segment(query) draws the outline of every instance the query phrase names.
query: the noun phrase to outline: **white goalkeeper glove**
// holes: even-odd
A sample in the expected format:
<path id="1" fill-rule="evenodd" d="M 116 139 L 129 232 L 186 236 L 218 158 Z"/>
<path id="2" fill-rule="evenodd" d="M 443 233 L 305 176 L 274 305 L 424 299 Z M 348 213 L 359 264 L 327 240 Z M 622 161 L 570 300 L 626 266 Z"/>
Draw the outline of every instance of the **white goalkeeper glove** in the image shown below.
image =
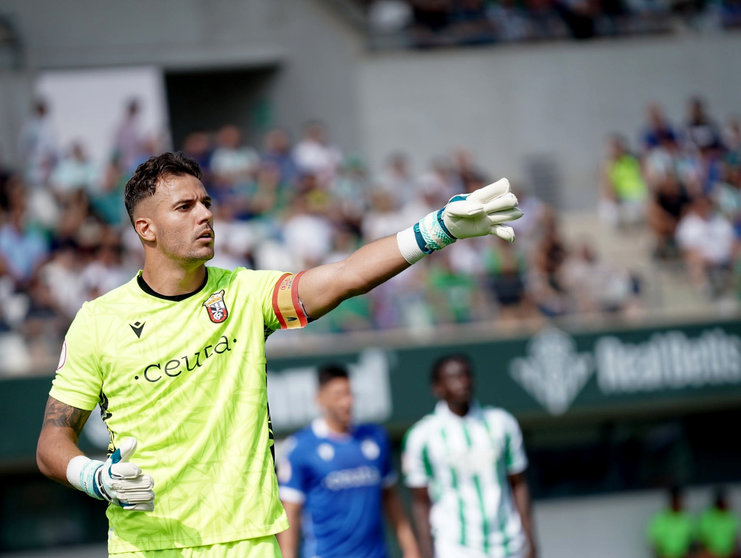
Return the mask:
<path id="1" fill-rule="evenodd" d="M 493 234 L 510 242 L 514 241 L 514 230 L 509 226 L 502 224 L 517 219 L 523 215 L 522 211 L 517 207 L 518 201 L 515 195 L 511 193 L 509 182 L 505 177 L 496 182 L 467 194 L 454 195 L 445 207 L 429 214 L 412 227 L 399 232 L 397 236 L 397 242 L 402 255 L 411 265 L 426 255 L 443 248 L 461 238 L 469 238 Z"/>
<path id="2" fill-rule="evenodd" d="M 90 459 L 84 456 L 76 456 L 69 462 L 66 473 L 68 481 L 74 486 L 96 499 L 102 499 L 122 507 L 126 510 L 143 511 L 152 511 L 154 507 L 154 501 L 153 480 L 151 476 L 143 473 L 140 467 L 127 461 L 135 451 L 137 443 L 135 438 L 130 437 L 123 440 L 119 448 L 115 450 L 105 462 Z"/>

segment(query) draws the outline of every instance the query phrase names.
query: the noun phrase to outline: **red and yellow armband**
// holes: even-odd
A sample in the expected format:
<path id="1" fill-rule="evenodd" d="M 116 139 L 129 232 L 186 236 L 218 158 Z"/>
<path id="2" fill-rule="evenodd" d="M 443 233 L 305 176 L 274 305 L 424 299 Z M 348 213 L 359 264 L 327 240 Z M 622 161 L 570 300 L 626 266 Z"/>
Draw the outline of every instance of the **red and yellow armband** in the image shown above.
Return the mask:
<path id="1" fill-rule="evenodd" d="M 308 317 L 302 305 L 298 295 L 298 285 L 303 272 L 297 274 L 285 273 L 277 282 L 274 289 L 272 301 L 273 309 L 282 329 L 304 328 L 308 323 Z"/>

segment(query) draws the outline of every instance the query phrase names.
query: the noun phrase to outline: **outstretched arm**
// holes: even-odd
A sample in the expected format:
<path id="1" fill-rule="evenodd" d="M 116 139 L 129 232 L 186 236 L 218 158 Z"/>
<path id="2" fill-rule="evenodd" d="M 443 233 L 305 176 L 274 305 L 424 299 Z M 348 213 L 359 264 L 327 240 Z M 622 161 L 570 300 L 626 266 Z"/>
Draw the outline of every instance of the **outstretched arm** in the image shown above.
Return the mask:
<path id="1" fill-rule="evenodd" d="M 460 239 L 493 234 L 511 242 L 515 237 L 511 228 L 502 224 L 520 217 L 522 213 L 517 207 L 517 199 L 510 191 L 509 183 L 505 178 L 469 194 L 454 196 L 445 207 L 424 217 L 415 225 L 393 236 L 386 237 L 364 246 L 342 261 L 313 268 L 303 273 L 298 286 L 298 293 L 308 315 L 314 319 L 319 318 L 348 298 L 365 293 L 399 273 L 423 257 Z"/>

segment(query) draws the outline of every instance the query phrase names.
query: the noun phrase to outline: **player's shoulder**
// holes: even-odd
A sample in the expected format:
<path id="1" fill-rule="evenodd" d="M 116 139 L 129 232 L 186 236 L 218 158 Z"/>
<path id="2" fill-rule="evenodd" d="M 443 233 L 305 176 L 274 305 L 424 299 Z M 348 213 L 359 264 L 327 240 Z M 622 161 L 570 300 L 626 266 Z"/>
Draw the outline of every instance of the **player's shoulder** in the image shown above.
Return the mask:
<path id="1" fill-rule="evenodd" d="M 414 439 L 425 438 L 436 428 L 440 421 L 440 417 L 434 413 L 428 413 L 412 425 L 407 431 L 404 436 L 404 444 L 406 445 L 409 441 Z"/>
<path id="2" fill-rule="evenodd" d="M 137 277 L 135 276 L 125 283 L 89 301 L 84 302 L 81 308 L 81 313 L 86 313 L 92 316 L 99 314 L 104 314 L 111 310 L 132 304 L 142 292 L 137 283 Z"/>
<path id="3" fill-rule="evenodd" d="M 519 423 L 513 414 L 507 410 L 501 407 L 489 406 L 481 407 L 481 413 L 486 423 L 491 426 L 497 426 L 509 430 L 517 430 L 519 427 Z"/>
<path id="4" fill-rule="evenodd" d="M 354 426 L 353 433 L 356 438 L 372 438 L 386 440 L 388 437 L 387 431 L 380 425 L 372 423 L 362 423 Z"/>
<path id="5" fill-rule="evenodd" d="M 289 446 L 292 452 L 305 450 L 308 447 L 313 447 L 318 443 L 318 439 L 311 425 L 309 425 L 293 433 L 288 439 Z"/>

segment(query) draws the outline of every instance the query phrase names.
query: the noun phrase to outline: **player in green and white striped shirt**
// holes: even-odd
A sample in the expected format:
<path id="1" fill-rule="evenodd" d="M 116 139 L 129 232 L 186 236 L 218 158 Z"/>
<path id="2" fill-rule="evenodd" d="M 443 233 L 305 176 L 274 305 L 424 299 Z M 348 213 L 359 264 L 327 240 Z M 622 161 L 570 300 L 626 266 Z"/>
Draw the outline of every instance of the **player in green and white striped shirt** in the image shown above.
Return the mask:
<path id="1" fill-rule="evenodd" d="M 424 556 L 432 556 L 433 548 L 436 558 L 535 558 L 536 554 L 531 522 L 529 489 L 524 474 L 527 464 L 520 428 L 513 416 L 503 409 L 480 406 L 473 398 L 473 376 L 469 360 L 463 354 L 441 358 L 433 367 L 432 384 L 435 395 L 440 399 L 433 413 L 424 417 L 409 430 L 404 440 L 403 467 L 406 483 L 412 491 L 412 509 Z"/>

